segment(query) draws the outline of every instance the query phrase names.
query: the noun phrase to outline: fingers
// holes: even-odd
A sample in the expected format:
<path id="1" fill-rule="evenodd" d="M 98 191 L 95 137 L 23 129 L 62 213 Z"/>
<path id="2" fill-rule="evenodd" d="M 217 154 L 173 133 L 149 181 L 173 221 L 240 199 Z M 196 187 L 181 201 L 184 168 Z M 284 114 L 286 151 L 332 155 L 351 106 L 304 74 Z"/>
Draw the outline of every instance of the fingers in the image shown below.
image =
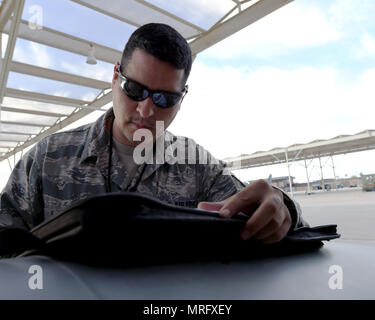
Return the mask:
<path id="1" fill-rule="evenodd" d="M 265 244 L 269 244 L 281 241 L 286 235 L 288 233 L 290 226 L 290 222 L 289 224 L 287 220 L 285 220 L 282 226 L 275 232 L 269 236 L 260 240 Z"/>
<path id="2" fill-rule="evenodd" d="M 288 232 L 292 223 L 291 216 L 287 207 L 285 206 L 282 192 L 272 187 L 264 180 L 259 180 L 245 188 L 236 194 L 220 202 L 201 202 L 197 205 L 199 209 L 215 211 L 219 211 L 220 217 L 229 218 L 240 212 L 246 213 L 250 216 L 241 232 L 240 236 L 245 240 L 253 237 L 265 243 L 270 243 L 277 242 L 284 238 Z"/>
<path id="3" fill-rule="evenodd" d="M 260 180 L 245 188 L 236 194 L 227 199 L 224 204 L 220 211 L 220 215 L 224 217 L 229 218 L 233 216 L 239 212 L 243 212 L 249 214 L 256 210 L 260 205 L 265 195 L 269 193 L 271 188 L 265 180 Z"/>
<path id="4" fill-rule="evenodd" d="M 225 203 L 221 202 L 199 202 L 197 208 L 199 209 L 213 211 L 219 211 L 223 205 Z"/>
<path id="5" fill-rule="evenodd" d="M 280 229 L 281 227 L 285 221 L 285 219 L 280 223 L 275 219 L 271 219 L 268 223 L 257 232 L 253 235 L 254 239 L 261 240 L 265 239 L 269 237 L 273 234 L 278 231 L 279 227 Z"/>
<path id="6" fill-rule="evenodd" d="M 280 200 L 277 195 L 267 198 L 248 220 L 245 225 L 241 233 L 241 237 L 246 240 L 262 231 L 262 235 L 268 236 L 276 230 L 280 228 L 286 217 L 286 215 L 282 207 L 283 204 Z"/>

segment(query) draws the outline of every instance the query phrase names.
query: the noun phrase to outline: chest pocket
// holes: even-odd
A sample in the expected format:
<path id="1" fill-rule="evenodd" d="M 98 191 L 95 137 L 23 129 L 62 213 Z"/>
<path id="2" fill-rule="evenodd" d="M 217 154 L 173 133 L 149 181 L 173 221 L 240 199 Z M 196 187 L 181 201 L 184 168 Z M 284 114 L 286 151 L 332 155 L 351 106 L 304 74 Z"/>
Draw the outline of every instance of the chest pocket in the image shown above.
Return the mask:
<path id="1" fill-rule="evenodd" d="M 194 169 L 186 165 L 179 165 L 178 164 L 162 168 L 165 170 L 158 170 L 154 176 L 152 181 L 157 193 L 155 196 L 160 200 L 174 205 L 186 207 L 196 207 L 199 200 L 197 196 L 199 193 L 196 174 Z"/>

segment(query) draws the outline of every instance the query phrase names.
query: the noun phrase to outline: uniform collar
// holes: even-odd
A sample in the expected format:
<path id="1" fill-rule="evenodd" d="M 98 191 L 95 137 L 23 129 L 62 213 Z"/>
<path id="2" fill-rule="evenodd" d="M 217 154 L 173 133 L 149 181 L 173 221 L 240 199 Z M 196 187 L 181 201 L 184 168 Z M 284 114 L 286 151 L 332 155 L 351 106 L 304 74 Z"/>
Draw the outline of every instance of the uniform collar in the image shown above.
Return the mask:
<path id="1" fill-rule="evenodd" d="M 105 114 L 98 118 L 96 122 L 92 124 L 87 136 L 82 154 L 81 156 L 80 163 L 91 162 L 95 162 L 99 166 L 100 170 L 105 172 L 106 168 L 107 168 L 109 139 L 110 138 L 109 127 L 110 122 L 114 115 L 111 107 Z"/>
<path id="2" fill-rule="evenodd" d="M 110 123 L 114 116 L 113 108 L 110 108 L 105 114 L 98 118 L 96 122 L 90 128 L 84 147 L 80 161 L 80 163 L 95 162 L 103 176 L 107 176 L 108 164 L 108 156 L 110 135 L 109 130 Z M 142 180 L 148 177 L 166 163 L 170 163 L 174 156 L 173 153 L 178 144 L 185 143 L 185 138 L 178 137 L 167 131 L 166 130 L 159 139 L 164 140 L 164 163 L 156 163 L 155 154 L 153 164 L 148 164 L 144 171 Z M 118 173 L 114 175 L 113 181 L 117 181 L 116 177 L 118 174 L 119 181 L 123 179 L 124 171 L 125 169 L 121 167 L 116 155 L 112 155 L 113 159 L 111 173 Z M 154 144 L 154 155 L 155 153 L 156 144 Z"/>

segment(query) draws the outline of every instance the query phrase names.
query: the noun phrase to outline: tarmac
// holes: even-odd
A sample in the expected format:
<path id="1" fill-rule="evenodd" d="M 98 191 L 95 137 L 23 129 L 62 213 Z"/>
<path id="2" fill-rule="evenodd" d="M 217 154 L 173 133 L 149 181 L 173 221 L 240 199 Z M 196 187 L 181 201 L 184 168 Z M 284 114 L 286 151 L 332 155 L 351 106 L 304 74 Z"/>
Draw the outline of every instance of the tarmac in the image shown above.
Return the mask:
<path id="1" fill-rule="evenodd" d="M 375 192 L 366 192 L 359 189 L 339 189 L 328 191 L 320 191 L 310 194 L 302 193 L 294 194 L 294 199 L 301 205 L 303 218 L 312 226 L 331 224 L 337 224 L 339 233 L 342 237 L 334 241 L 336 241 L 365 244 L 375 246 Z"/>

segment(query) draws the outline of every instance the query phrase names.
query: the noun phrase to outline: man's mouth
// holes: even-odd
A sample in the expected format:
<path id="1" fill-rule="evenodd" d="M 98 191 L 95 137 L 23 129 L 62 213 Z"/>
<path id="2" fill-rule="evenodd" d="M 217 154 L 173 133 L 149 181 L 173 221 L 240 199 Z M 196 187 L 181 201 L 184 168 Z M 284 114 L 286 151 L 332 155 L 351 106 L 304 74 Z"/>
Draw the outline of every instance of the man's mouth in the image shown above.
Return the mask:
<path id="1" fill-rule="evenodd" d="M 133 122 L 132 121 L 133 126 L 137 128 L 135 129 L 146 129 L 151 130 L 151 126 L 149 126 L 143 123 Z"/>

